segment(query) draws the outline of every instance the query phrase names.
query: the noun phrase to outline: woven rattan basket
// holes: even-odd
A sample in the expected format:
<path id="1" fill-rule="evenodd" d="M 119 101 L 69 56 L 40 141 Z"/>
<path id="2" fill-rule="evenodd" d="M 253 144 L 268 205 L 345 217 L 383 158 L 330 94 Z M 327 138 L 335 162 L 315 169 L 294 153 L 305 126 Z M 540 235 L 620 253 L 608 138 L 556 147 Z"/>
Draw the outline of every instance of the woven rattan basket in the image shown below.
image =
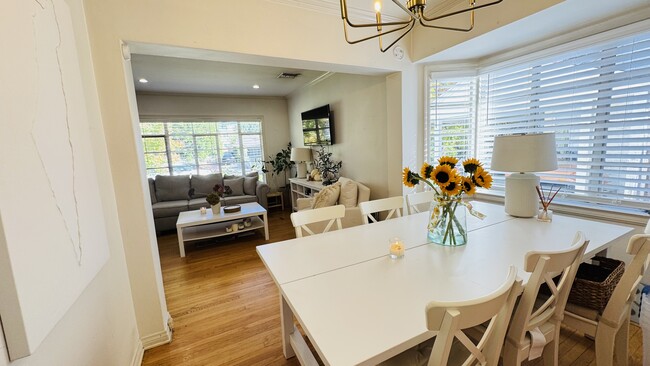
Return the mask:
<path id="1" fill-rule="evenodd" d="M 602 257 L 593 257 L 594 264 L 586 263 L 580 264 L 575 280 L 571 289 L 568 301 L 575 304 L 602 312 L 606 306 L 609 299 L 624 272 L 624 262 L 614 259 Z"/>

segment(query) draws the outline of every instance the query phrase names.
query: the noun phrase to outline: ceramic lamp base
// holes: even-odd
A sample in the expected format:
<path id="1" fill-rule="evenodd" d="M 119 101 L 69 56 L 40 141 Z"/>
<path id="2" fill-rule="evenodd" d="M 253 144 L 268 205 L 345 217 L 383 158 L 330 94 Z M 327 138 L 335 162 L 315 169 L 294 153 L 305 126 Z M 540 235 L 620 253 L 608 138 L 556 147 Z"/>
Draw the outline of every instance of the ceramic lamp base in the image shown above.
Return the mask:
<path id="1" fill-rule="evenodd" d="M 506 177 L 505 184 L 505 212 L 511 216 L 527 218 L 536 216 L 538 214 L 539 206 L 537 193 L 535 187 L 539 185 L 539 178 L 535 174 L 527 173 L 513 173 Z"/>
<path id="2" fill-rule="evenodd" d="M 305 162 L 297 162 L 296 164 L 297 174 L 297 178 L 306 178 L 307 174 L 307 168 Z"/>

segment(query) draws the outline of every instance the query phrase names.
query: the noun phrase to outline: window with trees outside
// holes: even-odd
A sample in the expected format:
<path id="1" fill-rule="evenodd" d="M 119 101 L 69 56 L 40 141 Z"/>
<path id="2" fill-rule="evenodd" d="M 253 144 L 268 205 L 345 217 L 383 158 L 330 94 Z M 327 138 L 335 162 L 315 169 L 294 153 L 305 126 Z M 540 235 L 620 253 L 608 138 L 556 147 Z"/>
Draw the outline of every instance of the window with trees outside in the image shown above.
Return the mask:
<path id="1" fill-rule="evenodd" d="M 443 155 L 452 155 L 462 159 L 475 155 L 489 170 L 494 137 L 503 134 L 552 132 L 556 134 L 558 165 L 557 171 L 537 173 L 545 189 L 552 185 L 562 188 L 558 199 L 647 209 L 650 202 L 650 31 L 593 46 L 521 63 L 485 72 L 473 70 L 476 75 L 467 77 L 448 77 L 442 72 L 429 72 L 428 116 L 425 129 L 425 161 L 432 161 Z M 494 172 L 494 189 L 503 190 L 505 173 Z"/>
<path id="2" fill-rule="evenodd" d="M 264 155 L 262 141 L 262 130 L 261 121 L 192 121 L 188 122 L 176 121 L 145 121 L 141 122 L 142 139 L 147 176 L 152 177 L 159 175 L 178 175 L 219 173 L 231 175 L 241 175 L 256 169 L 261 169 L 261 163 Z"/>

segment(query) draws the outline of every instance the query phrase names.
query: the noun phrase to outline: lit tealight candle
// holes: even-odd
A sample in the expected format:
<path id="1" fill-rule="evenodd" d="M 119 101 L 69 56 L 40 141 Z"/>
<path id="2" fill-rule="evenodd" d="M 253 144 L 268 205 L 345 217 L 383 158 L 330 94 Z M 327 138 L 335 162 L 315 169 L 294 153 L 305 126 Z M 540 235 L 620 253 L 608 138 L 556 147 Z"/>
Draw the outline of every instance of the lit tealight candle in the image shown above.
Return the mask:
<path id="1" fill-rule="evenodd" d="M 405 248 L 403 242 L 398 238 L 393 238 L 389 240 L 390 245 L 389 249 L 390 257 L 393 259 L 395 259 L 403 257 L 405 252 Z"/>
<path id="2" fill-rule="evenodd" d="M 206 207 L 201 207 L 200 209 L 200 213 L 203 215 L 204 215 L 208 212 L 207 211 Z"/>

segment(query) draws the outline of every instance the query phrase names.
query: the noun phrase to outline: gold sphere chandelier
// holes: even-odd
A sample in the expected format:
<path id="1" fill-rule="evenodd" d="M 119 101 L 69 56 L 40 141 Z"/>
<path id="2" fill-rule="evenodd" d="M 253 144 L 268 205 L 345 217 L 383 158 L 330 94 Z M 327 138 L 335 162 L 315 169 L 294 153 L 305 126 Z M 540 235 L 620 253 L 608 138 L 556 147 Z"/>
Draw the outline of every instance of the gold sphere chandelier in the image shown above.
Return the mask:
<path id="1" fill-rule="evenodd" d="M 344 34 L 346 41 L 350 44 L 354 44 L 376 38 L 378 38 L 381 52 L 385 52 L 394 45 L 413 29 L 416 23 L 420 23 L 423 27 L 455 31 L 468 32 L 472 30 L 474 26 L 474 13 L 476 10 L 501 3 L 504 0 L 494 0 L 487 3 L 477 4 L 477 0 L 469 0 L 469 6 L 465 8 L 429 18 L 425 14 L 426 0 L 407 0 L 405 5 L 398 0 L 391 1 L 408 14 L 409 19 L 401 21 L 382 22 L 381 5 L 379 1 L 375 2 L 376 22 L 372 23 L 358 24 L 352 23 L 348 18 L 347 0 L 340 0 L 341 14 L 343 21 Z M 464 28 L 444 26 L 434 24 L 438 21 L 465 13 L 469 13 L 469 26 Z M 357 28 L 376 28 L 376 33 L 356 40 L 350 39 L 348 32 L 348 27 Z M 382 37 L 396 32 L 397 38 L 391 42 L 388 46 L 384 47 L 382 43 Z"/>

